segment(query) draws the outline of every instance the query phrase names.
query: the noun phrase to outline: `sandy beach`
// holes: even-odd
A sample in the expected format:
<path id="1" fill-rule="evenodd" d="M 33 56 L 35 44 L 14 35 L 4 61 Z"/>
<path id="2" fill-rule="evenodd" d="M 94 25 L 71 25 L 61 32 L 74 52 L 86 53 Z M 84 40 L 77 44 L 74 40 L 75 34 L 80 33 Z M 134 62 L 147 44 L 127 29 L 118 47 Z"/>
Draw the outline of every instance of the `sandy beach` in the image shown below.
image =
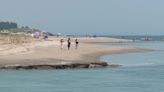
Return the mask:
<path id="1" fill-rule="evenodd" d="M 68 50 L 66 44 L 67 46 L 66 40 L 64 43 L 64 47 L 61 51 L 60 46 L 60 41 L 58 41 L 62 38 L 56 38 L 52 37 L 48 40 L 46 41 L 40 40 L 42 41 L 34 41 L 30 43 L 26 43 L 17 45 L 13 45 L 5 44 L 0 45 L 0 65 L 1 67 L 5 66 L 20 65 L 39 65 L 54 64 L 59 65 L 57 64 L 63 65 L 61 64 L 84 63 L 93 63 L 102 62 L 100 59 L 101 56 L 108 54 L 114 54 L 127 53 L 136 52 L 149 51 L 148 49 L 140 48 L 121 47 L 117 46 L 109 46 L 93 44 L 90 43 L 101 42 L 133 42 L 130 40 L 119 39 L 111 38 L 101 38 L 103 37 L 97 38 L 78 38 L 80 43 L 78 49 L 75 49 L 74 39 L 72 37 L 72 41 L 71 48 L 72 49 Z"/>

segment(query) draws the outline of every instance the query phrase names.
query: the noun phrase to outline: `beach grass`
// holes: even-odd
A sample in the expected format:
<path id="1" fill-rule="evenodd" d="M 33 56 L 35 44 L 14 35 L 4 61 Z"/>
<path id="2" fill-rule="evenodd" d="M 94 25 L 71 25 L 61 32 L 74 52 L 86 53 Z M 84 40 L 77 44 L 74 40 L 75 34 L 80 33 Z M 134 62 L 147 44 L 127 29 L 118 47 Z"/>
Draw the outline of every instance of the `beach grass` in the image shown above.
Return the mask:
<path id="1" fill-rule="evenodd" d="M 9 44 L 18 44 L 30 42 L 32 39 L 33 38 L 29 36 L 24 34 L 19 34 L 5 33 L 0 33 L 0 44 L 6 43 Z"/>

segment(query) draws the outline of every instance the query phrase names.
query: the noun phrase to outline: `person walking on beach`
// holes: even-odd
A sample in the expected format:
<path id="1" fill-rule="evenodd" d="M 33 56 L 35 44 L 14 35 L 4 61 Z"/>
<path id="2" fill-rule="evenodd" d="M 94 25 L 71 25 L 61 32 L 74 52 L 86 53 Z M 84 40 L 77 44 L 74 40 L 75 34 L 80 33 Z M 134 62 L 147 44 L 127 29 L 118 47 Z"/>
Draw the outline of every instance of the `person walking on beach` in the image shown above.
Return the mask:
<path id="1" fill-rule="evenodd" d="M 77 38 L 75 40 L 75 48 L 78 49 L 78 46 L 79 42 Z"/>
<path id="2" fill-rule="evenodd" d="M 64 39 L 60 39 L 60 41 L 61 47 L 60 47 L 62 51 L 63 47 Z"/>
<path id="3" fill-rule="evenodd" d="M 67 43 L 68 51 L 70 49 L 71 43 L 71 38 L 68 38 Z"/>

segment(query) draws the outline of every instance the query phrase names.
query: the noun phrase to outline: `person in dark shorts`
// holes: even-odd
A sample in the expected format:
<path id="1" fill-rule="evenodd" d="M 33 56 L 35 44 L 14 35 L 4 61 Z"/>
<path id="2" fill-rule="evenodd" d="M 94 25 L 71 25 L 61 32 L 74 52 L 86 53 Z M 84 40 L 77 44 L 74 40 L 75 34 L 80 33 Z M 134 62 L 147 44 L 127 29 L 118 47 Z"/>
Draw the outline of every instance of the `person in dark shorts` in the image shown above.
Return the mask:
<path id="1" fill-rule="evenodd" d="M 71 38 L 68 38 L 67 43 L 68 50 L 70 50 L 71 42 Z"/>
<path id="2" fill-rule="evenodd" d="M 75 48 L 78 49 L 78 46 L 79 42 L 77 38 L 75 40 Z"/>

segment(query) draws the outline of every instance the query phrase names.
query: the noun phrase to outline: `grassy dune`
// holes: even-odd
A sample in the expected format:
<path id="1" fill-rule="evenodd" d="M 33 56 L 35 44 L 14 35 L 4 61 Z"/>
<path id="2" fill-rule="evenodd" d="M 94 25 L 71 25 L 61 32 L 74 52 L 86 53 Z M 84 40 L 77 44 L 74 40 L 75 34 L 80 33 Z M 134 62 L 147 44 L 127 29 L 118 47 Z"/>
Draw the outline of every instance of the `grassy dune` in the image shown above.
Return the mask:
<path id="1" fill-rule="evenodd" d="M 0 33 L 0 44 L 6 43 L 7 44 L 18 44 L 30 42 L 32 39 L 30 36 L 27 36 L 22 34 L 18 34 L 4 33 Z"/>

